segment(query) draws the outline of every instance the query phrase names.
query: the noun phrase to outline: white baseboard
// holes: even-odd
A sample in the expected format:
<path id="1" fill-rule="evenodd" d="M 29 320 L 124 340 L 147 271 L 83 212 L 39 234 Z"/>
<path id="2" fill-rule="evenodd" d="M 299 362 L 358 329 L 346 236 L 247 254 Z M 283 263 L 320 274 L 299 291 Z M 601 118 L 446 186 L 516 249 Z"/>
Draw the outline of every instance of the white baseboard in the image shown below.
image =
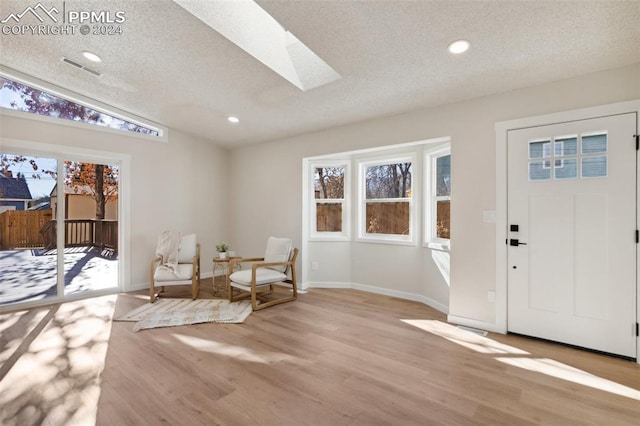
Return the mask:
<path id="1" fill-rule="evenodd" d="M 411 293 L 362 284 L 346 282 L 308 282 L 303 284 L 303 289 L 318 288 L 349 288 L 372 293 L 395 297 L 402 299 L 416 301 L 424 304 L 446 314 L 448 313 L 448 307 L 425 296 Z"/>
<path id="2" fill-rule="evenodd" d="M 497 333 L 502 334 L 506 334 L 506 330 L 494 323 L 486 322 L 458 316 L 452 315 L 448 315 L 447 320 L 451 323 L 465 326 Z"/>
<path id="3" fill-rule="evenodd" d="M 338 288 L 347 289 L 352 288 L 351 283 L 347 282 L 308 282 L 303 284 L 303 288 L 307 289 L 312 288 Z"/>

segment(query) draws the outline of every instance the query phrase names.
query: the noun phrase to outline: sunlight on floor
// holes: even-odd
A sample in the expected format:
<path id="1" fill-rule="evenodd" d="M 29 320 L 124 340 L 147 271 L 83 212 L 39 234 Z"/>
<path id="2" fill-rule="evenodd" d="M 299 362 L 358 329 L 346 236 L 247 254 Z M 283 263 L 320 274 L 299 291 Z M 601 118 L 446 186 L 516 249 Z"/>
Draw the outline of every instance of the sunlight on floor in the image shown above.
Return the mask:
<path id="1" fill-rule="evenodd" d="M 100 391 L 100 377 L 104 367 L 111 330 L 111 322 L 115 305 L 116 295 L 102 297 L 56 305 L 38 310 L 36 314 L 22 313 L 1 315 L 3 339 L 0 384 L 0 424 L 20 424 L 22 419 L 37 419 L 40 424 L 95 424 Z"/>
<path id="2" fill-rule="evenodd" d="M 182 343 L 194 349 L 201 351 L 229 357 L 242 361 L 266 364 L 270 364 L 282 361 L 296 362 L 296 358 L 286 354 L 274 352 L 263 351 L 257 352 L 251 349 L 242 347 L 199 338 L 180 334 L 173 334 L 173 336 Z"/>
<path id="3" fill-rule="evenodd" d="M 601 378 L 590 373 L 572 367 L 554 360 L 545 358 L 517 358 L 495 357 L 499 361 L 517 367 L 544 374 L 561 379 L 633 399 L 640 400 L 640 391 L 636 390 L 606 379 Z"/>
<path id="4" fill-rule="evenodd" d="M 476 334 L 468 331 L 462 330 L 452 325 L 436 320 L 400 320 L 406 323 L 483 354 L 502 355 L 510 356 L 495 356 L 497 361 L 513 366 L 593 388 L 640 401 L 640 391 L 594 375 L 584 371 L 547 358 L 533 358 L 530 353 L 519 349 Z"/>
<path id="5" fill-rule="evenodd" d="M 477 352 L 489 354 L 515 354 L 528 355 L 528 352 L 519 349 L 493 340 L 468 331 L 460 330 L 455 326 L 436 320 L 400 320 L 406 323 L 414 326 L 426 331 L 437 335 L 460 345 L 464 346 Z"/>

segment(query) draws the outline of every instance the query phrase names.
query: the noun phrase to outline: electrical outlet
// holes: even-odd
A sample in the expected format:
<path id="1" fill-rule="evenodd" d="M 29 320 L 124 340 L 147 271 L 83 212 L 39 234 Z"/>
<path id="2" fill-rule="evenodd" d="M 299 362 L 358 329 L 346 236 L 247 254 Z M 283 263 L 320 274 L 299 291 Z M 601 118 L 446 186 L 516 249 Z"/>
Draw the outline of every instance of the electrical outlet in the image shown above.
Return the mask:
<path id="1" fill-rule="evenodd" d="M 317 271 L 319 268 L 319 263 L 317 262 L 312 262 L 311 265 L 311 270 L 313 271 Z"/>

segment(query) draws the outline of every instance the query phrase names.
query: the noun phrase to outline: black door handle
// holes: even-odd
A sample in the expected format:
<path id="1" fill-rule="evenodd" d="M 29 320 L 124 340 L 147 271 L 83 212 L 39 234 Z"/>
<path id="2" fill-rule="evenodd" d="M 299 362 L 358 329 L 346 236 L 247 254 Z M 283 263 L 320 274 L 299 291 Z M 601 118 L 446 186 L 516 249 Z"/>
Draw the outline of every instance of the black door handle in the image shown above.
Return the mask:
<path id="1" fill-rule="evenodd" d="M 519 242 L 519 240 L 517 239 L 510 239 L 509 241 L 509 245 L 512 246 L 516 246 L 516 247 L 520 245 L 527 245 L 527 243 Z"/>

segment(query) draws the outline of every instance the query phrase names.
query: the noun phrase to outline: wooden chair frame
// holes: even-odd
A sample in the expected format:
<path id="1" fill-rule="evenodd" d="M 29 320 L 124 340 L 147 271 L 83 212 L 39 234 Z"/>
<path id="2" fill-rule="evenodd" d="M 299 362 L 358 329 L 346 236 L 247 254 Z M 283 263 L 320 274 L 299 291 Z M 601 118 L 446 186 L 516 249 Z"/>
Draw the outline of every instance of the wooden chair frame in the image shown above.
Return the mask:
<path id="1" fill-rule="evenodd" d="M 264 258 L 245 258 L 233 259 L 229 262 L 226 287 L 229 295 L 229 301 L 232 302 L 245 299 L 250 298 L 253 311 L 260 310 L 278 304 L 293 301 L 297 299 L 297 283 L 296 278 L 295 265 L 298 253 L 298 249 L 294 247 L 291 257 L 288 261 L 280 262 L 264 262 Z M 234 270 L 235 265 L 248 262 L 252 262 L 251 287 L 250 291 L 242 289 L 237 289 L 245 293 L 234 296 L 234 290 L 237 287 L 232 287 L 230 277 Z M 269 284 L 256 285 L 256 270 L 259 268 L 272 267 L 274 266 L 286 266 L 285 275 L 290 271 L 291 278 Z M 273 293 L 273 288 L 274 284 L 278 285 L 283 283 L 291 285 L 293 294 L 291 296 L 270 300 L 263 299 L 263 296 Z M 263 303 L 257 304 L 258 299 Z"/>
<path id="2" fill-rule="evenodd" d="M 156 285 L 154 277 L 157 266 L 162 258 L 158 256 L 151 261 L 150 268 L 150 303 L 154 303 L 156 299 L 165 291 L 165 285 L 185 285 L 190 284 L 188 280 L 182 281 L 168 282 L 163 285 L 160 281 L 161 286 L 158 292 L 156 292 Z M 199 294 L 200 282 L 200 243 L 196 243 L 196 255 L 193 257 L 192 262 L 193 270 L 191 282 L 192 290 L 192 297 L 194 301 Z"/>

